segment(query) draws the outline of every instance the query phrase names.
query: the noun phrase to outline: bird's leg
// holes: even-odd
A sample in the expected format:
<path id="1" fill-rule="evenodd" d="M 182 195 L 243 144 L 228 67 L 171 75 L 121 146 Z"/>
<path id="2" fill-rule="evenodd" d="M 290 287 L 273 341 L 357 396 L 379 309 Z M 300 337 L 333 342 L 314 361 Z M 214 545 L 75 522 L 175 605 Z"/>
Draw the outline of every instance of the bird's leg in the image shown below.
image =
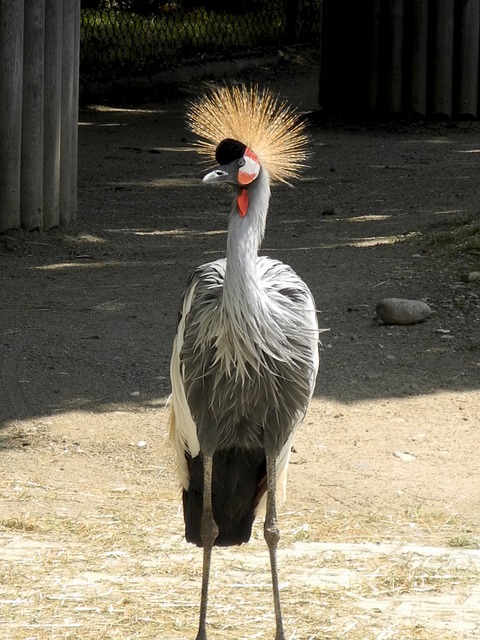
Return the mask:
<path id="1" fill-rule="evenodd" d="M 279 581 L 277 563 L 277 548 L 280 535 L 279 528 L 277 523 L 276 500 L 276 458 L 273 456 L 267 456 L 267 495 L 266 516 L 264 526 L 264 536 L 269 550 L 270 558 L 272 582 L 274 605 L 276 624 L 276 633 L 275 640 L 285 640 L 285 634 L 283 626 L 282 614 L 279 589 Z"/>
<path id="2" fill-rule="evenodd" d="M 213 517 L 212 500 L 212 475 L 213 461 L 212 456 L 205 455 L 203 459 L 204 470 L 203 479 L 203 506 L 201 524 L 201 537 L 203 545 L 203 568 L 200 611 L 199 626 L 198 632 L 196 640 L 207 640 L 206 627 L 206 621 L 210 568 L 213 545 L 218 535 L 218 527 Z"/>

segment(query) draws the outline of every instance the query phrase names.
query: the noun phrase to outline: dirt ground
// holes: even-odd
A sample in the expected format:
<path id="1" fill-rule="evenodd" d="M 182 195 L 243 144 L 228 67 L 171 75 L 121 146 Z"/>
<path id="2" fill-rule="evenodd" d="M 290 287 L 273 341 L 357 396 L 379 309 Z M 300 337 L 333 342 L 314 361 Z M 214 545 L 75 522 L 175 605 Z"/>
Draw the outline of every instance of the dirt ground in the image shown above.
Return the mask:
<path id="1" fill-rule="evenodd" d="M 461 275 L 480 269 L 479 254 L 428 243 L 424 238 L 467 216 L 479 218 L 480 123 L 353 123 L 316 119 L 310 127 L 312 160 L 296 188 L 274 187 L 263 253 L 287 262 L 309 283 L 318 305 L 321 328 L 321 367 L 314 401 L 297 439 L 291 465 L 288 499 L 280 514 L 282 591 L 288 640 L 480 638 L 480 489 L 478 453 L 480 449 L 480 282 L 464 282 Z M 181 292 L 194 266 L 224 254 L 229 192 L 206 187 L 184 123 L 185 103 L 203 87 L 196 82 L 171 100 L 130 109 L 105 106 L 81 111 L 79 134 L 79 218 L 74 227 L 46 234 L 9 232 L 0 237 L 0 503 L 0 637 L 10 640 L 77 638 L 194 639 L 201 573 L 201 551 L 184 543 L 178 484 L 167 439 L 165 401 L 169 392 L 169 358 Z M 251 544 L 217 553 L 214 560 L 209 639 L 274 637 L 267 557 L 259 521 Z M 376 301 L 391 296 L 427 300 L 434 313 L 425 323 L 409 326 L 386 326 L 374 321 Z M 316 108 L 316 69 L 277 68 L 272 86 L 304 112 Z"/>

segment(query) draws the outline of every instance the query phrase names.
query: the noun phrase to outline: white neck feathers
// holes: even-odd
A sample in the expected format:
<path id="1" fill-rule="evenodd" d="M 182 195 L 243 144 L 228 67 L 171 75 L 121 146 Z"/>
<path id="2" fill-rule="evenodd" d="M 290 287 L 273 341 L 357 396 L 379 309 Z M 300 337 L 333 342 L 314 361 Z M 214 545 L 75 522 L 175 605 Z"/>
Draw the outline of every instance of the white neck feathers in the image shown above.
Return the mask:
<path id="1" fill-rule="evenodd" d="M 227 261 L 224 288 L 224 300 L 226 304 L 237 304 L 252 294 L 258 295 L 257 259 L 259 249 L 263 240 L 270 197 L 269 177 L 266 171 L 262 169 L 257 179 L 248 189 L 249 203 L 246 215 L 242 218 L 239 214 L 236 198 L 233 202 L 228 231 L 227 246 Z"/>
<path id="2" fill-rule="evenodd" d="M 216 343 L 218 360 L 224 373 L 233 374 L 243 379 L 248 375 L 248 366 L 259 371 L 263 364 L 258 354 L 259 347 L 268 352 L 266 340 L 272 339 L 269 319 L 270 313 L 261 285 L 257 264 L 258 253 L 264 234 L 270 196 L 269 175 L 262 169 L 254 184 L 248 187 L 249 203 L 247 214 L 242 218 L 239 214 L 236 197 L 233 204 L 228 231 L 226 268 L 222 295 L 219 310 L 219 323 Z"/>

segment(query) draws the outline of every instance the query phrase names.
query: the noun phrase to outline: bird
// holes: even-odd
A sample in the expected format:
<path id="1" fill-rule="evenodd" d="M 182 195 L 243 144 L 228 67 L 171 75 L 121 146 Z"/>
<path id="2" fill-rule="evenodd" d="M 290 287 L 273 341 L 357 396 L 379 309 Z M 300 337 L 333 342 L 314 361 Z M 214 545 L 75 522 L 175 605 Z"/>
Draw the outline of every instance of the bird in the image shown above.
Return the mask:
<path id="1" fill-rule="evenodd" d="M 315 303 L 310 289 L 288 264 L 258 254 L 264 235 L 272 184 L 297 178 L 306 166 L 308 135 L 298 112 L 268 88 L 244 84 L 212 88 L 190 104 L 186 121 L 195 138 L 194 147 L 210 163 L 215 157 L 216 167 L 202 178 L 207 185 L 225 184 L 230 187 L 231 200 L 225 257 L 199 266 L 191 276 L 181 302 L 170 367 L 171 393 L 170 433 L 175 448 L 182 490 L 186 540 L 203 548 L 203 567 L 197 640 L 207 640 L 207 609 L 212 547 L 239 545 L 249 541 L 257 511 L 265 504 L 264 537 L 269 550 L 275 619 L 275 640 L 285 640 L 277 563 L 277 550 L 280 533 L 277 516 L 277 500 L 284 497 L 287 468 L 296 429 L 303 420 L 314 391 L 319 363 L 319 330 Z"/>

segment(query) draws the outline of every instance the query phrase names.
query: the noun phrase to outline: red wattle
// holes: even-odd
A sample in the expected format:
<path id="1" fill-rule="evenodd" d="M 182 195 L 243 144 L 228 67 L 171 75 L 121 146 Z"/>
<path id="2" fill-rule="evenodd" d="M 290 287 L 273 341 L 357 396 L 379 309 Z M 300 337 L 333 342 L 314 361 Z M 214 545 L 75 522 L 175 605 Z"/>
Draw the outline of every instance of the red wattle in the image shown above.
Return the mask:
<path id="1" fill-rule="evenodd" d="M 240 195 L 237 198 L 237 203 L 240 217 L 244 218 L 246 214 L 248 209 L 249 200 L 248 193 L 246 189 L 241 189 Z"/>

